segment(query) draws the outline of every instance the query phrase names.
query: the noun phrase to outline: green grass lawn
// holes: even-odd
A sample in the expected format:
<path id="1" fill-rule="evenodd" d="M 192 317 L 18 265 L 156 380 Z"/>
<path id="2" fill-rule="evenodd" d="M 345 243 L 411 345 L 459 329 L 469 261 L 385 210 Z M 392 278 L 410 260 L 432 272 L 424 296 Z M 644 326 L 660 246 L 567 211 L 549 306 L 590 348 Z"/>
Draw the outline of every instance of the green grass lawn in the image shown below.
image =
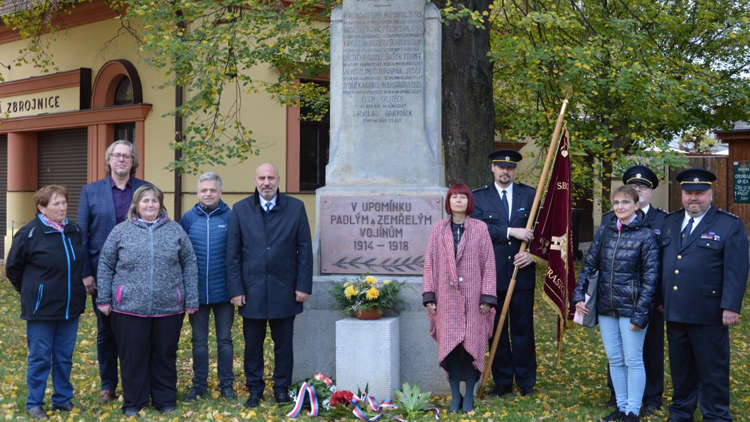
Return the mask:
<path id="1" fill-rule="evenodd" d="M 594 421 L 609 412 L 603 405 L 608 396 L 605 379 L 605 357 L 598 331 L 575 327 L 568 330 L 565 336 L 561 366 L 555 365 L 555 318 L 548 306 L 538 297 L 535 317 L 538 364 L 537 395 L 523 398 L 516 394 L 501 398 L 487 398 L 477 401 L 475 413 L 466 415 L 449 415 L 441 413 L 441 420 L 458 421 Z M 19 319 L 20 309 L 19 297 L 7 280 L 1 279 L 0 289 L 0 420 L 26 420 L 25 403 L 27 392 L 25 380 L 26 356 L 25 322 Z M 152 409 L 145 410 L 144 420 L 165 421 L 203 421 L 282 420 L 287 419 L 271 398 L 251 412 L 241 405 L 247 397 L 242 369 L 243 342 L 239 317 L 234 326 L 235 355 L 234 368 L 239 399 L 230 401 L 218 397 L 215 358 L 215 344 L 211 338 L 211 369 L 209 383 L 214 396 L 189 403 L 178 402 L 178 412 L 164 417 Z M 96 359 L 96 322 L 89 303 L 87 311 L 81 318 L 72 374 L 76 395 L 74 402 L 84 408 L 83 412 L 51 413 L 51 420 L 65 421 L 127 420 L 121 414 L 119 402 L 105 405 L 98 404 L 99 390 L 98 366 Z M 739 325 L 731 329 L 732 355 L 731 387 L 732 413 L 736 421 L 750 420 L 750 324 L 743 317 Z M 185 320 L 178 355 L 178 400 L 186 393 L 192 378 L 189 323 Z M 269 335 L 266 346 L 266 379 L 270 379 L 271 360 L 271 343 Z M 642 419 L 649 422 L 666 420 L 667 410 L 663 409 L 654 416 Z M 436 406 L 446 410 L 449 396 L 434 397 Z M 667 363 L 665 403 L 669 402 L 671 382 Z M 47 408 L 50 408 L 51 380 L 46 395 Z M 435 420 L 427 414 L 422 420 Z M 273 397 L 268 388 L 265 397 Z M 307 416 L 299 420 L 314 420 Z"/>

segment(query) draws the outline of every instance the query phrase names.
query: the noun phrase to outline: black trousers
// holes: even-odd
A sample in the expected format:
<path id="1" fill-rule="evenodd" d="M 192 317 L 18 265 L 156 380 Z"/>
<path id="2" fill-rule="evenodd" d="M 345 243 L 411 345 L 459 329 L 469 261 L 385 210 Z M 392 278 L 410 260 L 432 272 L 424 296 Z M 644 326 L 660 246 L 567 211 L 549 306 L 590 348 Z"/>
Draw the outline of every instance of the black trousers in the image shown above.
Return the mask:
<path id="1" fill-rule="evenodd" d="M 111 323 L 111 317 L 101 313 L 96 305 L 96 291 L 92 297 L 92 306 L 97 319 L 97 357 L 99 364 L 99 370 L 102 390 L 116 390 L 118 383 L 118 357 L 117 346 Z"/>
<path id="2" fill-rule="evenodd" d="M 497 351 L 492 364 L 492 373 L 495 384 L 500 388 L 511 388 L 514 380 L 519 388 L 533 387 L 536 383 L 537 367 L 535 347 L 533 313 L 534 301 L 534 290 L 520 290 L 513 293 L 505 323 L 502 330 Z M 499 323 L 500 315 L 507 291 L 497 291 L 498 309 L 495 318 L 495 328 Z M 494 340 L 490 339 L 490 344 Z"/>
<path id="3" fill-rule="evenodd" d="M 246 383 L 250 393 L 262 395 L 265 385 L 263 378 L 264 363 L 263 346 L 266 334 L 266 326 L 270 324 L 271 334 L 274 344 L 274 369 L 273 373 L 274 389 L 276 393 L 287 391 L 292 382 L 293 358 L 293 332 L 295 316 L 286 318 L 266 320 L 262 319 L 253 319 L 243 318 L 243 333 L 245 341 L 244 364 Z"/>
<path id="4" fill-rule="evenodd" d="M 667 322 L 667 331 L 673 390 L 672 403 L 669 407 L 671 420 L 691 420 L 699 401 L 704 421 L 732 421 L 729 409 L 730 402 L 729 389 L 729 374 L 730 348 L 728 327 L 724 326 L 690 324 Z"/>
<path id="5" fill-rule="evenodd" d="M 184 318 L 182 314 L 164 317 L 153 318 L 139 317 L 115 313 L 110 313 L 113 329 L 117 341 L 120 358 L 123 393 L 123 410 L 130 408 L 141 409 L 148 406 L 150 396 L 156 410 L 161 410 L 176 406 L 177 380 L 176 358 L 179 338 Z"/>
<path id="6" fill-rule="evenodd" d="M 664 381 L 664 321 L 663 314 L 658 312 L 654 311 L 650 318 L 645 338 L 643 350 L 643 355 L 646 378 L 646 383 L 642 401 L 644 405 L 652 405 L 656 407 L 661 407 L 663 403 Z M 608 365 L 607 367 L 607 384 L 609 388 L 611 396 L 614 396 L 614 389 L 612 384 Z"/>

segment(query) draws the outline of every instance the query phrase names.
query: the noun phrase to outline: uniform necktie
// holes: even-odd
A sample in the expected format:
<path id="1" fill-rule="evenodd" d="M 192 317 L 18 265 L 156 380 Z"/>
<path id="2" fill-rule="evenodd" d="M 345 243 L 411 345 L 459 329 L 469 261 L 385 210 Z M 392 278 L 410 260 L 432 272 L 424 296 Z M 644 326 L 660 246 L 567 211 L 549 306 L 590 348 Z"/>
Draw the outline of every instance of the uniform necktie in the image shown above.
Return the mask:
<path id="1" fill-rule="evenodd" d="M 506 190 L 502 190 L 502 193 L 501 198 L 504 208 L 506 215 L 510 221 L 510 217 L 509 204 L 507 199 Z"/>
<path id="2" fill-rule="evenodd" d="M 267 202 L 265 205 L 265 211 L 267 214 L 271 212 L 270 211 L 272 207 L 273 204 L 271 202 Z"/>
<path id="3" fill-rule="evenodd" d="M 692 230 L 694 220 L 692 217 L 681 234 L 681 246 L 684 245 Z"/>

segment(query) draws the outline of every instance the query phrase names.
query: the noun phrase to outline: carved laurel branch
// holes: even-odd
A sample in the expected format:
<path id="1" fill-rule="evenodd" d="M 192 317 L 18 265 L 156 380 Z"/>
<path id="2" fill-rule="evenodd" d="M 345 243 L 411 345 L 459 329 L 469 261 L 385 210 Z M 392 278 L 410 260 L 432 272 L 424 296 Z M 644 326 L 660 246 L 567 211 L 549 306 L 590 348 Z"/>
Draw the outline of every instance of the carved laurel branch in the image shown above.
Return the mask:
<path id="1" fill-rule="evenodd" d="M 349 267 L 359 270 L 365 268 L 369 270 L 375 268 L 381 268 L 387 271 L 391 271 L 404 272 L 406 268 L 411 271 L 416 271 L 424 267 L 424 257 L 421 255 L 413 257 L 408 257 L 402 260 L 402 258 L 398 258 L 391 260 L 393 258 L 387 258 L 378 263 L 375 262 L 377 258 L 372 258 L 365 260 L 363 256 L 356 257 L 349 260 L 348 257 L 344 257 L 332 264 L 341 269 L 349 269 Z"/>

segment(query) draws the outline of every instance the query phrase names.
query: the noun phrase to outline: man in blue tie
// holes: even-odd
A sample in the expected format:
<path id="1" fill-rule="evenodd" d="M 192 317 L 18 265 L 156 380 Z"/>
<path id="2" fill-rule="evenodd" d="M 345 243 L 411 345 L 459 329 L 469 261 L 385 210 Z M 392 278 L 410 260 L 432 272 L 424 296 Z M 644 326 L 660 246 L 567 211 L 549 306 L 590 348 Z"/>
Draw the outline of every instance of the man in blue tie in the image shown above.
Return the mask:
<path id="1" fill-rule="evenodd" d="M 515 181 L 517 163 L 522 160 L 522 155 L 513 149 L 501 149 L 490 153 L 491 167 L 494 177 L 494 183 L 474 190 L 475 202 L 475 210 L 471 217 L 483 220 L 487 225 L 493 244 L 496 265 L 498 306 L 504 302 L 515 266 L 519 267 L 516 284 L 508 312 L 492 367 L 492 373 L 496 388 L 488 394 L 501 396 L 513 391 L 513 381 L 518 386 L 523 396 L 533 394 L 536 381 L 536 364 L 533 318 L 535 275 L 535 266 L 527 252 L 519 253 L 522 241 L 530 241 L 534 233 L 526 227 L 535 195 L 535 189 Z M 495 322 L 496 326 L 499 322 L 500 312 L 498 309 Z"/>
<path id="2" fill-rule="evenodd" d="M 263 345 L 268 324 L 274 343 L 274 398 L 277 403 L 291 402 L 288 392 L 292 380 L 293 358 L 293 329 L 296 315 L 303 311 L 303 303 L 312 291 L 312 273 L 313 269 L 311 235 L 308 219 L 303 202 L 297 199 L 279 192 L 280 175 L 275 165 L 266 163 L 260 165 L 255 172 L 256 191 L 253 195 L 235 204 L 229 223 L 227 242 L 227 288 L 232 303 L 239 308 L 239 313 L 243 320 L 243 333 L 245 341 L 244 368 L 249 396 L 244 406 L 250 408 L 257 407 L 262 399 L 265 386 L 263 379 L 264 362 Z"/>
<path id="3" fill-rule="evenodd" d="M 693 415 L 699 401 L 704 421 L 730 421 L 729 359 L 730 355 L 729 326 L 737 324 L 746 287 L 750 263 L 746 230 L 741 219 L 712 205 L 714 174 L 704 169 L 692 168 L 677 174 L 677 181 L 681 186 L 683 208 L 669 215 L 664 221 L 660 240 L 662 252 L 662 277 L 664 300 L 664 317 L 666 321 L 673 391 L 669 422 L 693 422 Z"/>

